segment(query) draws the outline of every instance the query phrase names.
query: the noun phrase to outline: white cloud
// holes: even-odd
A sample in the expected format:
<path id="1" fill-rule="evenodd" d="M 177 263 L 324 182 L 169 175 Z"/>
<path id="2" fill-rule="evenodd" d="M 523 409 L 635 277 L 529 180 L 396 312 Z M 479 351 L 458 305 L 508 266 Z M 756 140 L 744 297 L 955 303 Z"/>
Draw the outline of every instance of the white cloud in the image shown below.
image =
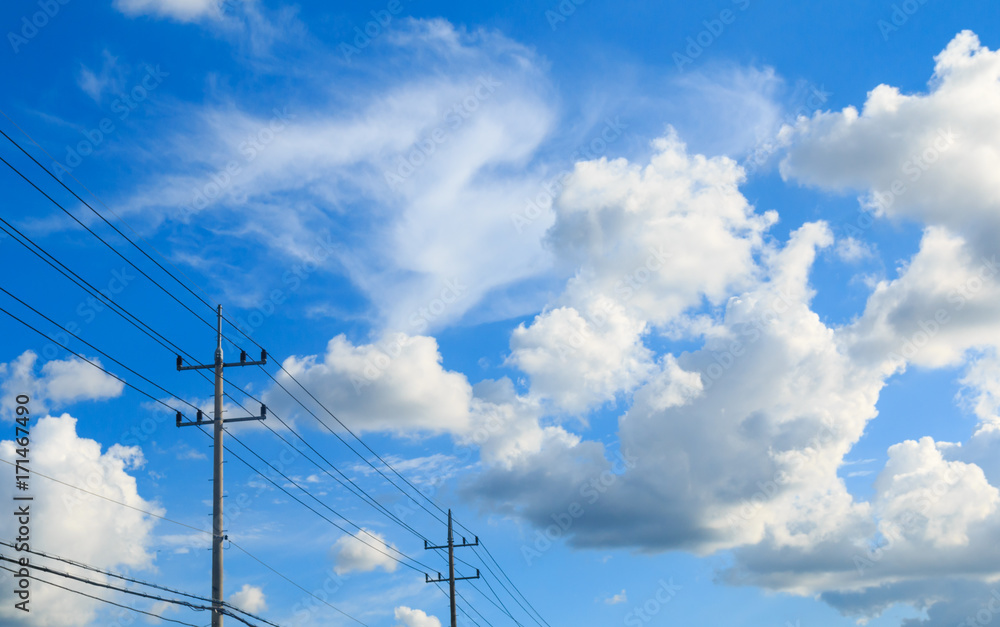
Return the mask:
<path id="1" fill-rule="evenodd" d="M 624 588 L 620 593 L 614 595 L 609 598 L 604 599 L 604 603 L 610 605 L 614 605 L 628 602 L 626 591 Z"/>
<path id="2" fill-rule="evenodd" d="M 955 461 L 947 461 L 931 438 L 925 436 L 917 442 L 910 440 L 889 447 L 889 460 L 874 485 L 877 495 L 874 506 L 884 528 L 890 525 L 908 540 L 935 548 L 965 545 L 969 543 L 968 528 L 994 514 L 1000 501 L 1000 492 L 988 483 L 981 469 L 977 466 Z"/>
<path id="3" fill-rule="evenodd" d="M 160 17 L 167 17 L 183 22 L 189 22 L 198 20 L 202 18 L 213 18 L 220 17 L 222 0 L 114 0 L 114 7 L 128 16 L 150 15 Z"/>
<path id="4" fill-rule="evenodd" d="M 643 336 L 649 329 L 674 324 L 687 310 L 704 302 L 719 303 L 734 289 L 751 285 L 757 270 L 752 256 L 762 248 L 762 235 L 777 218 L 773 212 L 758 216 L 739 191 L 743 171 L 731 160 L 688 155 L 684 145 L 674 135 L 654 141 L 655 154 L 647 165 L 629 164 L 625 159 L 579 162 L 555 204 L 556 220 L 546 237 L 559 263 L 576 269 L 559 301 L 563 306 L 541 313 L 529 327 L 520 326 L 512 335 L 509 362 L 530 375 L 533 393 L 553 401 L 557 409 L 579 413 L 641 385 L 654 370 L 652 353 L 643 345 Z"/>
<path id="5" fill-rule="evenodd" d="M 895 280 L 884 280 L 875 285 L 862 316 L 844 332 L 851 346 L 852 356 L 859 362 L 882 368 L 888 374 L 910 363 L 932 367 L 953 366 L 961 363 L 968 349 L 1000 345 L 1000 326 L 996 322 L 1000 313 L 1000 263 L 995 256 L 978 258 L 964 239 L 941 227 L 928 227 L 923 234 L 918 251 Z"/>
<path id="6" fill-rule="evenodd" d="M 150 552 L 154 519 L 133 509 L 118 506 L 35 475 L 30 481 L 30 492 L 35 497 L 31 504 L 31 548 L 111 570 L 150 568 L 154 555 Z M 31 424 L 31 468 L 38 472 L 139 509 L 165 515 L 163 509 L 139 496 L 135 478 L 128 473 L 142 466 L 144 461 L 140 448 L 115 445 L 102 452 L 99 442 L 77 436 L 76 420 L 67 414 L 58 417 L 44 417 Z M 96 602 L 44 585 L 38 585 L 32 592 L 32 624 L 51 627 L 72 626 L 91 622 L 99 608 Z M 8 516 L 0 520 L 0 532 L 7 538 L 15 537 L 15 517 Z M 9 461 L 16 460 L 16 444 L 10 440 L 0 443 L 0 456 Z M 0 482 L 0 497 L 10 504 L 14 495 L 13 481 Z M 22 613 L 5 602 L 0 609 L 0 619 L 12 620 Z"/>
<path id="7" fill-rule="evenodd" d="M 400 606 L 394 609 L 394 614 L 399 626 L 400 627 L 441 627 L 441 623 L 436 617 L 428 615 L 424 611 L 403 606 Z"/>
<path id="8" fill-rule="evenodd" d="M 235 607 L 251 613 L 259 613 L 267 610 L 267 605 L 265 595 L 261 587 L 245 584 L 239 590 L 231 595 L 228 602 Z"/>
<path id="9" fill-rule="evenodd" d="M 889 85 L 880 85 L 870 92 L 861 112 L 851 106 L 840 112 L 821 112 L 785 130 L 785 139 L 793 144 L 781 167 L 783 176 L 826 188 L 865 191 L 864 202 L 876 211 L 946 227 L 972 241 L 983 254 L 993 249 L 1000 227 L 995 208 L 1000 192 L 1000 182 L 994 174 L 1000 167 L 1000 154 L 994 149 L 1000 142 L 1000 122 L 993 113 L 1000 108 L 1000 52 L 987 50 L 971 31 L 962 31 L 935 59 L 935 69 L 928 93 L 908 95 Z"/>
<path id="10" fill-rule="evenodd" d="M 122 382 L 106 374 L 93 365 L 75 357 L 64 360 L 47 361 L 41 368 L 41 376 L 36 376 L 37 355 L 29 349 L 12 362 L 0 364 L 0 388 L 3 394 L 1 407 L 3 417 L 8 420 L 13 419 L 17 395 L 30 396 L 32 413 L 43 414 L 53 408 L 60 408 L 77 402 L 91 400 L 104 400 L 120 396 L 125 386 Z M 87 358 L 96 364 L 102 364 L 98 358 Z"/>
<path id="11" fill-rule="evenodd" d="M 686 309 L 699 304 L 703 298 L 714 303 L 722 302 L 732 290 L 751 285 L 755 268 L 753 253 L 761 247 L 763 233 L 778 217 L 773 211 L 758 216 L 737 188 L 743 178 L 742 170 L 731 159 L 688 155 L 685 147 L 675 135 L 653 141 L 655 152 L 648 164 L 632 164 L 623 159 L 580 162 L 555 204 L 556 221 L 546 238 L 560 261 L 577 269 L 563 299 L 572 306 L 603 297 L 623 306 L 630 315 L 655 325 L 667 323 Z"/>
<path id="12" fill-rule="evenodd" d="M 81 64 L 77 80 L 79 87 L 96 102 L 100 103 L 105 91 L 120 91 L 123 78 L 123 71 L 118 65 L 118 58 L 113 56 L 109 51 L 105 50 L 103 56 L 102 68 L 97 72 Z"/>
<path id="13" fill-rule="evenodd" d="M 554 516 L 582 506 L 584 514 L 574 520 L 565 534 L 573 545 L 592 547 L 640 547 L 646 550 L 688 549 L 700 552 L 758 542 L 768 536 L 781 546 L 800 547 L 862 524 L 867 507 L 854 503 L 836 474 L 839 462 L 873 416 L 882 379 L 875 373 L 854 368 L 833 332 L 807 306 L 812 295 L 807 276 L 817 248 L 830 246 L 833 238 L 824 224 L 808 224 L 796 231 L 784 249 L 765 254 L 767 280 L 728 302 L 723 322 L 709 330 L 705 348 L 662 360 L 659 371 L 634 393 L 634 402 L 619 422 L 622 458 L 617 460 L 600 443 L 569 438 L 549 441 L 536 453 L 519 456 L 512 464 L 493 466 L 466 492 L 502 511 L 520 516 L 541 527 L 551 526 Z M 538 547 L 528 542 L 526 559 Z"/>
<path id="14" fill-rule="evenodd" d="M 436 339 L 424 336 L 410 337 L 403 334 L 393 334 L 380 343 L 355 346 L 341 334 L 335 337 L 327 344 L 327 351 L 321 362 L 316 356 L 288 358 L 283 365 L 291 374 L 315 394 L 328 407 L 336 408 L 337 415 L 355 432 L 376 431 L 412 432 L 421 431 L 432 433 L 466 431 L 469 425 L 472 389 L 464 375 L 443 369 Z M 274 407 L 280 415 L 302 414 L 281 390 L 275 387 L 266 393 L 266 404 Z M 277 378 L 288 390 L 298 386 L 283 374 Z M 329 418 L 318 407 L 310 406 L 312 410 L 323 419 Z"/>
<path id="15" fill-rule="evenodd" d="M 835 252 L 840 259 L 848 263 L 854 263 L 869 258 L 874 257 L 875 253 L 871 245 L 852 237 L 847 237 L 839 240 L 836 245 Z"/>
<path id="16" fill-rule="evenodd" d="M 563 307 L 540 314 L 527 329 L 523 324 L 513 331 L 510 342 L 512 352 L 507 361 L 531 376 L 532 392 L 543 398 L 553 399 L 557 408 L 570 412 L 582 412 L 596 403 L 613 400 L 617 392 L 632 389 L 647 377 L 653 366 L 650 351 L 643 346 L 641 337 L 646 325 L 626 316 L 621 307 L 611 303 L 605 311 L 590 310 L 585 318 L 575 308 Z M 591 324 L 587 320 L 599 320 L 602 324 Z"/>
<path id="17" fill-rule="evenodd" d="M 354 572 L 369 572 L 379 568 L 387 572 L 394 572 L 398 563 L 390 555 L 394 554 L 395 545 L 387 544 L 381 534 L 366 529 L 353 536 L 344 536 L 337 540 L 331 548 L 331 554 L 334 561 L 334 570 L 339 575 Z"/>
<path id="18" fill-rule="evenodd" d="M 709 67 L 702 70 L 680 74 L 671 84 L 670 97 L 662 104 L 667 113 L 666 119 L 679 120 L 677 127 L 684 137 L 693 140 L 695 147 L 703 154 L 716 154 L 734 157 L 745 154 L 773 136 L 779 129 L 783 113 L 779 98 L 785 87 L 782 79 L 773 68 L 728 66 L 724 67 Z"/>
<path id="19" fill-rule="evenodd" d="M 352 97 L 347 105 L 330 86 L 329 67 L 314 67 L 315 86 L 307 98 L 275 100 L 273 105 L 249 111 L 227 99 L 179 114 L 178 132 L 156 154 L 171 155 L 160 181 L 136 193 L 121 210 L 171 220 L 184 229 L 193 206 L 201 224 L 214 233 L 258 242 L 290 264 L 303 262 L 315 246 L 317 235 L 332 231 L 330 224 L 351 221 L 352 238 L 340 243 L 320 268 L 343 273 L 372 301 L 379 326 L 415 335 L 458 319 L 488 292 L 545 272 L 550 262 L 539 241 L 548 223 L 543 217 L 522 233 L 513 227 L 512 216 L 541 191 L 542 173 L 530 163 L 555 122 L 542 62 L 531 50 L 490 31 L 459 32 L 445 21 L 399 21 L 391 35 L 377 39 L 356 62 L 357 73 L 377 73 L 378 80 L 352 86 Z M 251 282 L 243 272 L 218 277 L 244 305 L 256 304 L 262 295 L 260 275 Z M 207 262 L 216 256 L 219 245 L 192 231 L 185 254 L 191 263 Z M 389 75 L 376 62 L 388 51 L 397 59 L 412 59 L 414 64 Z M 273 256 L 259 264 L 277 283 L 285 270 L 276 271 Z M 275 117 L 273 107 L 288 109 L 287 117 Z M 236 175 L 224 172 L 228 162 L 238 167 Z M 246 138 L 263 138 L 254 148 Z M 212 176 L 226 181 L 220 191 Z M 183 168 L 178 166 L 177 154 L 185 155 Z"/>

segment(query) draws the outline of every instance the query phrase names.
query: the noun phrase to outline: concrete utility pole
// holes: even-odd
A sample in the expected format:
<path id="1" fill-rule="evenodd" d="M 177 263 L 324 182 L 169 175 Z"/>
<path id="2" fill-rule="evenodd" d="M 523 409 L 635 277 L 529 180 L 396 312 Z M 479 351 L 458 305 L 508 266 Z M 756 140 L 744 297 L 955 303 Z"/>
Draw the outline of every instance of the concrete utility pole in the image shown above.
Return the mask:
<path id="1" fill-rule="evenodd" d="M 217 343 L 214 364 L 185 366 L 181 356 L 176 357 L 177 370 L 214 369 L 215 375 L 214 420 L 204 421 L 202 411 L 198 409 L 196 421 L 183 422 L 181 412 L 176 413 L 176 423 L 177 427 L 213 425 L 214 429 L 213 515 L 212 610 L 212 627 L 223 627 L 224 606 L 223 593 L 223 543 L 225 539 L 223 521 L 223 424 L 229 422 L 238 422 L 252 420 L 262 420 L 266 418 L 266 407 L 261 405 L 261 415 L 241 418 L 223 419 L 223 372 L 225 367 L 245 366 L 266 364 L 266 351 L 262 351 L 260 361 L 246 361 L 246 352 L 242 350 L 240 362 L 223 363 L 222 336 L 222 308 L 219 304 L 217 311 Z"/>
<path id="2" fill-rule="evenodd" d="M 425 539 L 425 550 L 442 549 L 448 548 L 449 562 L 449 575 L 447 579 L 443 578 L 441 573 L 437 573 L 439 578 L 432 580 L 425 572 L 425 579 L 426 583 L 436 583 L 448 581 L 450 588 L 450 601 L 451 627 L 457 627 L 456 612 L 456 597 L 455 582 L 460 580 L 477 579 L 481 576 L 478 568 L 475 576 L 455 577 L 454 566 L 454 548 L 461 548 L 465 547 L 478 546 L 479 543 L 478 536 L 473 543 L 468 543 L 464 537 L 462 539 L 462 544 L 456 545 L 453 538 L 452 514 L 449 508 L 448 513 L 448 544 L 443 546 L 429 546 Z"/>

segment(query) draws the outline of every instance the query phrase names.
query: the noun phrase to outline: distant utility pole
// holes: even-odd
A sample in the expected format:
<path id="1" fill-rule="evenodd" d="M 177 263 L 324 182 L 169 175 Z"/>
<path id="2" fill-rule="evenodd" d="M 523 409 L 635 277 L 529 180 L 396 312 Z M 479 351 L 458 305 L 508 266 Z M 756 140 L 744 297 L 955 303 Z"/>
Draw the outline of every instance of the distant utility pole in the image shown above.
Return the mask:
<path id="1" fill-rule="evenodd" d="M 439 578 L 431 580 L 425 572 L 425 577 L 426 583 L 436 583 L 448 581 L 450 585 L 450 601 L 451 627 L 457 627 L 456 614 L 456 597 L 455 582 L 460 580 L 477 579 L 481 576 L 478 568 L 475 576 L 455 577 L 454 560 L 454 548 L 461 548 L 465 547 L 478 546 L 479 542 L 478 537 L 475 537 L 474 543 L 468 543 L 464 537 L 462 539 L 462 544 L 454 544 L 453 536 L 452 517 L 450 508 L 448 511 L 448 544 L 443 546 L 429 546 L 425 539 L 425 550 L 443 549 L 448 548 L 449 564 L 449 575 L 447 579 L 443 578 L 441 573 L 437 573 Z"/>
<path id="2" fill-rule="evenodd" d="M 258 365 L 266 364 L 266 351 L 262 350 L 260 361 L 246 361 L 246 351 L 241 351 L 241 358 L 239 362 L 231 363 L 223 363 L 222 336 L 222 308 L 219 304 L 217 311 L 217 345 L 214 364 L 184 366 L 182 357 L 176 356 L 177 371 L 214 368 L 215 374 L 214 420 L 203 420 L 202 410 L 198 410 L 196 421 L 183 422 L 181 412 L 176 413 L 176 427 L 214 425 L 213 523 L 212 604 L 212 627 L 223 627 L 223 541 L 225 538 L 223 524 L 223 423 L 266 419 L 266 407 L 261 405 L 261 415 L 239 418 L 223 419 L 223 370 L 227 367 Z"/>

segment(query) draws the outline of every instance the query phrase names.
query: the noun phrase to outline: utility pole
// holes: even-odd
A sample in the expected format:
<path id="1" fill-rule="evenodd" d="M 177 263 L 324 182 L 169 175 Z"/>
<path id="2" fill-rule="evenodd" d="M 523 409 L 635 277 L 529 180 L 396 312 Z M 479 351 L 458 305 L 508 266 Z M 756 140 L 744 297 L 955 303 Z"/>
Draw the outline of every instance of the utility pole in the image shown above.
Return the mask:
<path id="1" fill-rule="evenodd" d="M 456 614 L 456 597 L 455 582 L 461 580 L 478 579 L 481 572 L 477 569 L 475 576 L 456 577 L 454 566 L 454 549 L 466 547 L 478 546 L 479 543 L 478 536 L 473 543 L 468 543 L 464 537 L 462 539 L 462 544 L 455 545 L 453 537 L 452 514 L 449 508 L 448 513 L 448 544 L 444 546 L 429 546 L 425 539 L 425 550 L 442 549 L 448 548 L 449 562 L 449 575 L 447 579 L 443 578 L 441 573 L 437 573 L 439 578 L 432 580 L 425 572 L 425 579 L 426 583 L 436 583 L 448 581 L 450 588 L 450 601 L 451 627 L 457 627 Z"/>
<path id="2" fill-rule="evenodd" d="M 181 355 L 176 357 L 177 370 L 214 369 L 215 375 L 214 420 L 204 420 L 202 411 L 198 409 L 196 421 L 183 422 L 181 412 L 176 413 L 176 427 L 213 425 L 214 429 L 213 517 L 212 606 L 212 627 L 223 627 L 224 606 L 223 593 L 223 542 L 226 538 L 223 525 L 223 423 L 253 420 L 262 420 L 266 418 L 266 407 L 261 405 L 261 415 L 239 418 L 223 419 L 223 372 L 226 367 L 261 365 L 266 364 L 266 351 L 262 350 L 260 361 L 246 361 L 246 351 L 241 351 L 241 358 L 239 362 L 223 363 L 222 336 L 222 308 L 219 304 L 217 311 L 217 346 L 213 364 L 184 366 Z"/>

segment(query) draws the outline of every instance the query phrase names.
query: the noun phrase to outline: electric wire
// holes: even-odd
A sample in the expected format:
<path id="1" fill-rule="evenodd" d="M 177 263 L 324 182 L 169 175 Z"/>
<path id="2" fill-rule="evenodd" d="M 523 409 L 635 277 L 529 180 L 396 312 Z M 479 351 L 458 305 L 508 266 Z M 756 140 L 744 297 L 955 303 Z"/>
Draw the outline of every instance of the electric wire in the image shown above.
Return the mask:
<path id="1" fill-rule="evenodd" d="M 150 276 L 94 231 L 75 216 L 25 175 L 15 166 L 0 156 L 0 161 L 6 165 L 68 216 L 102 243 L 156 286 L 199 320 L 214 330 L 214 326 L 195 312 L 175 295 Z"/>
<path id="2" fill-rule="evenodd" d="M 223 427 L 224 431 L 233 439 L 249 452 L 279 475 L 332 513 L 357 529 L 359 533 L 363 532 L 374 539 L 381 541 L 378 537 L 348 519 L 328 505 L 267 461 L 228 429 Z M 350 535 L 370 548 L 404 565 L 410 566 L 394 556 L 363 540 L 355 534 L 344 528 L 335 522 L 328 519 L 324 516 L 323 518 L 343 532 Z M 405 558 L 427 569 L 431 568 L 427 565 L 383 542 L 383 544 Z M 287 494 L 298 501 L 298 499 L 272 481 L 275 486 L 280 488 Z M 238 457 L 252 469 L 256 470 L 251 465 Z M 258 471 L 258 475 L 267 476 Z M 300 501 L 305 507 L 309 506 Z M 411 566 L 412 569 L 422 572 Z"/>
<path id="3" fill-rule="evenodd" d="M 212 325 L 192 310 L 158 282 L 150 276 L 111 245 L 83 223 L 57 201 L 50 196 L 13 165 L 1 157 L 0 160 L 51 202 L 72 218 L 76 222 L 139 272 L 186 309 L 212 329 Z M 291 379 L 315 402 L 321 407 L 339 424 L 379 461 L 408 486 L 423 497 L 427 501 L 442 513 L 446 511 L 431 498 L 422 492 L 357 435 L 327 407 L 321 402 L 293 375 L 284 368 L 279 361 L 279 367 L 283 373 Z M 78 200 L 86 206 L 119 234 L 128 241 L 162 270 L 183 286 L 204 304 L 210 308 L 212 308 L 209 303 L 196 294 L 174 275 L 167 270 L 133 241 L 126 236 L 91 206 L 63 183 L 28 153 L 20 145 L 0 129 L 0 134 L 2 134 L 41 168 L 58 182 Z M 360 457 L 379 474 L 409 498 L 415 502 L 429 514 L 440 522 L 444 522 L 420 503 L 410 494 L 404 490 L 392 481 L 378 468 L 345 441 L 323 421 L 305 407 L 304 403 L 291 393 L 263 368 L 262 369 L 267 375 L 287 393 L 308 411 L 325 427 L 333 433 L 358 456 Z M 541 619 L 541 616 L 522 593 L 516 587 L 491 554 L 490 558 L 515 590 Z M 230 321 L 230 323 L 237 331 L 263 350 L 263 347 L 236 325 Z M 459 522 L 458 525 L 463 528 L 472 533 L 471 529 Z M 498 582 L 502 587 L 506 589 L 506 587 L 498 577 Z M 509 594 L 520 604 L 516 597 L 508 591 Z M 225 338 L 227 339 L 235 345 L 231 338 Z M 487 566 L 487 570 L 493 570 Z M 10 226 L 5 220 L 4 223 Z"/>
<path id="4" fill-rule="evenodd" d="M 156 614 L 121 604 L 76 590 L 62 586 L 40 578 L 34 575 L 29 575 L 28 578 L 48 585 L 57 588 L 85 597 L 134 612 L 153 617 L 164 621 L 191 627 L 200 627 L 202 626 L 174 619 L 167 618 Z M 0 568 L 17 576 L 17 572 L 0 564 Z"/>
<path id="5" fill-rule="evenodd" d="M 147 253 L 132 240 L 115 226 L 53 173 L 42 164 L 16 141 L 0 129 L 0 133 L 41 169 L 64 188 L 93 213 L 152 262 L 181 286 L 208 307 L 212 308 L 211 304 L 193 291 L 183 282 Z M 120 221 L 122 219 L 116 215 Z"/>
<path id="6" fill-rule="evenodd" d="M 368 627 L 365 623 L 339 609 L 320 598 L 286 576 L 271 567 L 250 553 L 234 541 L 230 540 L 230 544 L 260 564 L 300 590 L 304 592 L 313 598 L 348 618 L 364 627 Z"/>
<path id="7" fill-rule="evenodd" d="M 114 378 L 123 384 L 169 409 L 173 412 L 178 411 L 164 402 L 138 387 L 128 382 L 95 363 L 63 345 L 28 323 L 1 307 L 0 311 L 26 327 L 64 349 L 85 362 Z M 180 401 L 190 405 L 191 404 L 178 398 Z"/>
<path id="8" fill-rule="evenodd" d="M 263 473 L 256 469 L 249 463 L 226 447 L 227 451 L 231 453 L 238 459 L 286 494 L 340 530 L 351 535 L 364 544 L 411 569 L 422 572 L 418 569 L 370 544 L 345 529 L 296 497 Z M 261 457 L 230 432 L 226 429 L 226 432 L 249 451 L 287 480 L 332 512 L 347 521 L 347 519 L 318 499 L 301 486 L 276 469 L 269 463 Z M 77 338 L 109 359 L 156 387 L 169 396 L 176 398 L 178 397 L 159 385 L 154 383 L 86 341 L 73 334 Z M 155 401 L 159 402 L 170 409 L 172 408 L 136 386 L 129 384 L 109 371 L 73 351 L 69 351 L 79 358 Z M 18 321 L 37 333 L 59 345 L 66 350 L 70 350 L 45 334 L 0 306 L 0 311 Z M 0 291 L 2 291 L 47 320 L 65 331 L 68 331 L 37 310 L 25 303 L 5 289 L 0 286 Z M 398 551 L 403 556 L 417 564 L 429 569 L 430 567 Z M 197 410 L 198 408 L 182 399 L 178 399 Z M 356 527 L 363 530 L 360 526 L 350 523 Z"/>
<path id="9" fill-rule="evenodd" d="M 129 594 L 157 601 L 170 603 L 186 607 L 193 610 L 213 612 L 212 606 L 206 606 L 196 605 L 190 602 L 176 599 L 170 599 L 163 597 L 121 587 L 110 584 L 99 582 L 60 571 L 36 564 L 32 564 L 29 569 L 38 570 L 89 585 Z M 10 558 L 4 555 L 0 554 L 0 561 L 7 561 L 15 564 L 19 564 L 18 560 Z"/>
<path id="10" fill-rule="evenodd" d="M 154 588 L 211 604 L 212 599 L 134 578 L 63 557 L 46 553 L 41 551 L 29 549 L 22 549 L 18 552 L 24 552 L 71 565 L 80 568 L 132 583 Z M 223 606 L 270 625 L 275 624 L 250 612 L 241 609 L 223 600 Z M 15 544 L 0 541 L 1 545 L 17 550 Z"/>
<path id="11" fill-rule="evenodd" d="M 356 535 L 351 533 L 310 506 L 268 477 L 262 472 L 253 467 L 252 465 L 227 447 L 224 448 L 240 461 L 259 474 L 269 482 L 290 497 L 340 530 L 351 535 L 359 541 L 380 553 L 417 572 L 423 572 L 418 569 L 387 553 L 365 541 Z M 12 314 L 5 309 L 0 308 L 0 312 L 6 314 L 35 332 L 70 352 L 79 358 L 118 380 L 151 399 L 174 411 L 175 410 L 158 399 L 139 388 L 126 382 L 122 379 L 109 371 L 66 347 L 48 336 L 31 325 Z M 271 468 L 276 471 L 298 488 L 339 517 L 348 520 L 321 501 L 301 486 L 276 469 L 270 464 L 256 453 L 230 432 L 226 430 L 234 439 Z M 169 396 L 176 398 L 178 397 L 133 370 L 81 338 L 75 334 L 71 334 L 79 339 L 90 347 L 141 378 L 152 385 L 158 388 Z M 49 318 L 23 301 L 12 294 L 4 288 L 0 287 L 0 291 L 2 291 L 47 320 L 67 332 L 65 328 L 55 323 Z M 408 556 L 393 547 L 393 549 L 408 559 L 421 566 L 432 571 L 435 570 L 420 561 Z M 488 601 L 506 613 L 516 624 L 521 625 L 513 617 L 509 611 L 493 602 L 491 598 L 484 596 Z M 182 399 L 178 399 L 197 410 L 198 408 Z M 360 530 L 364 531 L 364 529 L 355 523 L 350 523 Z M 487 582 L 488 587 L 492 590 L 492 586 Z M 211 437 L 206 432 L 206 436 Z"/>
<path id="12" fill-rule="evenodd" d="M 32 474 L 60 484 L 66 487 L 80 491 L 109 502 L 191 530 L 211 536 L 212 532 L 157 514 L 125 503 L 49 476 L 36 470 L 32 469 Z M 245 549 L 230 538 L 230 544 L 255 561 L 283 579 L 325 605 L 363 626 L 368 627 L 366 624 L 313 594 Z M 0 457 L 0 461 L 16 468 L 15 463 Z"/>
<path id="13" fill-rule="evenodd" d="M 131 231 L 136 237 L 144 242 L 165 261 L 207 297 L 212 298 L 209 294 L 179 268 L 168 260 L 166 256 L 159 252 L 152 243 L 145 239 L 120 216 L 114 211 L 77 177 L 71 171 L 67 171 L 71 178 L 75 181 L 109 212 Z M 54 163 L 58 163 L 57 159 L 53 156 L 33 137 L 4 111 L 0 108 L 0 115 L 2 115 L 30 141 L 37 147 Z M 44 166 L 38 165 L 44 169 Z"/>

